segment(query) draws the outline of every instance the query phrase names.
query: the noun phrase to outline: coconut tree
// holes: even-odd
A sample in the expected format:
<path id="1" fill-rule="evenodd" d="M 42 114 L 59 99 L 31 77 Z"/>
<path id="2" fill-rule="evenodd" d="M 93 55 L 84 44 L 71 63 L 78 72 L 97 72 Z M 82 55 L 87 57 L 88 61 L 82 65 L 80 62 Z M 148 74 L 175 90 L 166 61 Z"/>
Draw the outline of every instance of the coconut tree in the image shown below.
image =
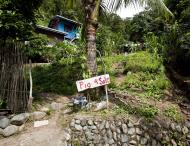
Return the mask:
<path id="1" fill-rule="evenodd" d="M 85 33 L 86 39 L 87 59 L 87 66 L 89 71 L 92 76 L 95 76 L 97 73 L 96 53 L 96 31 L 98 27 L 98 21 L 99 15 L 101 10 L 106 8 L 108 10 L 114 11 L 118 9 L 122 6 L 126 6 L 131 5 L 138 6 L 136 5 L 149 7 L 152 9 L 156 10 L 162 14 L 166 16 L 170 16 L 169 15 L 173 16 L 172 14 L 162 1 L 164 0 L 66 0 L 65 2 L 69 5 L 73 5 L 77 4 L 77 5 L 81 4 L 82 8 L 83 7 L 85 15 Z"/>

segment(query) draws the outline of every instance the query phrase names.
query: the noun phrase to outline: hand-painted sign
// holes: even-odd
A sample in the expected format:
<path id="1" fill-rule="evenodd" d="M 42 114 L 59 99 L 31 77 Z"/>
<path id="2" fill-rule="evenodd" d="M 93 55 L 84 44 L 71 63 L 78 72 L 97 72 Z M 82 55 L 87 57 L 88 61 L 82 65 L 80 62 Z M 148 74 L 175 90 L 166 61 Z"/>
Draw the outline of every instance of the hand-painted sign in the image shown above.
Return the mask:
<path id="1" fill-rule="evenodd" d="M 98 76 L 91 78 L 83 80 L 78 81 L 76 82 L 77 88 L 79 92 L 82 91 L 86 90 L 90 88 L 95 88 L 101 86 L 106 85 L 110 83 L 110 79 L 109 74 L 105 74 L 105 75 Z"/>

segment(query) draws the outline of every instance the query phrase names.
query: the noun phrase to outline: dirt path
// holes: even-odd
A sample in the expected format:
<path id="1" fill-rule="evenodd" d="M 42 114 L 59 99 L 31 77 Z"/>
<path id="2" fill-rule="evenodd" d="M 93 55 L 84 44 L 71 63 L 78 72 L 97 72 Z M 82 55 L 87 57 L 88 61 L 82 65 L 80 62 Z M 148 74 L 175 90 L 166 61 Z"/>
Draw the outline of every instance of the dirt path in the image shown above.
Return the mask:
<path id="1" fill-rule="evenodd" d="M 28 123 L 26 125 L 24 131 L 23 131 L 20 133 L 7 138 L 0 138 L 0 146 L 64 146 L 64 127 L 61 125 L 60 120 L 60 119 L 64 119 L 63 114 L 62 116 L 61 111 L 56 111 L 52 113 L 50 118 L 47 120 L 49 120 L 49 124 L 48 125 L 36 128 L 33 127 L 34 122 Z M 48 94 L 44 96 L 47 103 L 47 99 L 48 100 L 52 102 L 54 101 L 64 103 L 62 104 L 67 104 L 70 100 L 68 97 L 55 95 L 50 95 Z"/>
<path id="2" fill-rule="evenodd" d="M 27 126 L 25 130 L 21 133 L 17 135 L 9 137 L 10 138 L 4 138 L 0 140 L 0 146 L 63 146 L 63 140 L 62 142 L 63 136 L 63 131 L 60 125 L 57 124 L 58 119 L 60 115 L 59 112 L 58 112 L 54 114 L 50 120 L 49 118 L 49 125 L 41 127 L 35 128 L 34 129 L 32 124 Z"/>

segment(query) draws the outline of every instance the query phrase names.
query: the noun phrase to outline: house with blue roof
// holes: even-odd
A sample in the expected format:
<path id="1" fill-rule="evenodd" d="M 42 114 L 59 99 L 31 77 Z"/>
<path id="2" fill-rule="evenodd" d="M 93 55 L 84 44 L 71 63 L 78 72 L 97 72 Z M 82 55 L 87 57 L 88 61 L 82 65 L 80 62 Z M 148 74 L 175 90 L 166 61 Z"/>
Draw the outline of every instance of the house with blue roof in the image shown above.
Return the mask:
<path id="1" fill-rule="evenodd" d="M 82 24 L 78 22 L 64 17 L 59 15 L 55 15 L 50 21 L 48 26 L 47 27 L 39 25 L 36 26 L 36 32 L 39 33 L 47 35 L 49 37 L 54 38 L 60 41 L 62 41 L 67 40 L 72 42 L 73 41 L 79 38 L 79 30 Z"/>

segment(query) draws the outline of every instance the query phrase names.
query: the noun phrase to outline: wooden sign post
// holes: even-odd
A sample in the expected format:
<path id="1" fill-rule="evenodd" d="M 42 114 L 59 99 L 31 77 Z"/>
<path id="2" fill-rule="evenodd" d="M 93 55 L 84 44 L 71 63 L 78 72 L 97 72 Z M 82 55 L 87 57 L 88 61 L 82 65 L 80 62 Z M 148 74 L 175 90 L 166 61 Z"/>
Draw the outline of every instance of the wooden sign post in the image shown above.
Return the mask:
<path id="1" fill-rule="evenodd" d="M 77 88 L 79 93 L 80 92 L 88 89 L 97 88 L 95 87 L 105 86 L 106 90 L 106 95 L 107 107 L 108 109 L 108 97 L 107 86 L 110 82 L 110 79 L 109 74 L 105 74 L 105 75 L 98 76 L 91 78 L 83 80 L 77 81 L 76 82 Z"/>

